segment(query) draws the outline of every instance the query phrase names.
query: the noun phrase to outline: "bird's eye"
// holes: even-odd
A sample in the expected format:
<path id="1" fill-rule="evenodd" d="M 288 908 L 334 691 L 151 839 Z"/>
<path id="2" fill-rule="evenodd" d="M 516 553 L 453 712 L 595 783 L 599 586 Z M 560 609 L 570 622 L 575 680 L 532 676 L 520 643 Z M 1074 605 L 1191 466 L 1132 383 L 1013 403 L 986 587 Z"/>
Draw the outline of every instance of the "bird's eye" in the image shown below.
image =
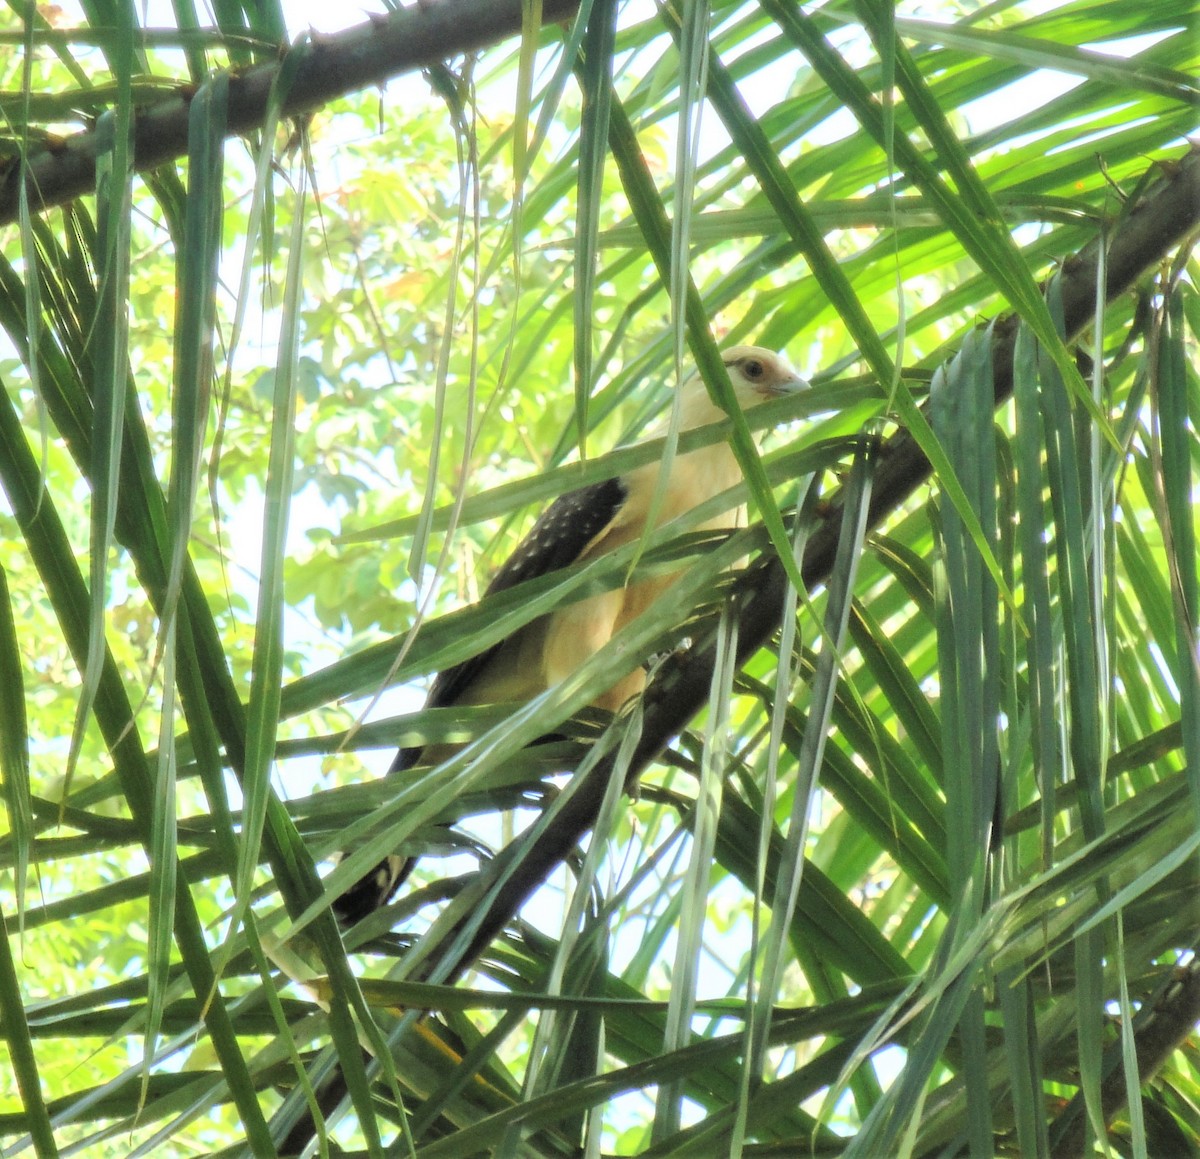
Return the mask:
<path id="1" fill-rule="evenodd" d="M 742 370 L 746 378 L 752 381 L 756 381 L 760 379 L 765 375 L 766 369 L 764 363 L 760 360 L 751 358 L 746 360 L 742 364 Z"/>

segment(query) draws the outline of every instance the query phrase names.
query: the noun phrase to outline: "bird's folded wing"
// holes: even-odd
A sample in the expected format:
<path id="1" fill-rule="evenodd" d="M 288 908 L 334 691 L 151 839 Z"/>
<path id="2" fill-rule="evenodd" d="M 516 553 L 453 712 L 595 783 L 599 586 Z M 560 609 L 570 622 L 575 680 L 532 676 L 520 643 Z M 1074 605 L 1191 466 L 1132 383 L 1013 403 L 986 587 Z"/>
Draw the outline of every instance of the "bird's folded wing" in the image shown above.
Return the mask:
<path id="1" fill-rule="evenodd" d="M 618 476 L 577 489 L 561 496 L 552 502 L 490 582 L 484 596 L 510 589 L 521 583 L 569 566 L 581 558 L 587 550 L 612 524 L 625 502 L 628 492 L 626 485 Z M 490 648 L 439 673 L 432 684 L 425 707 L 447 707 L 459 702 L 499 649 L 504 648 L 508 641 L 501 641 Z M 420 760 L 422 748 L 414 747 L 399 750 L 392 765 L 393 772 L 410 768 Z"/>

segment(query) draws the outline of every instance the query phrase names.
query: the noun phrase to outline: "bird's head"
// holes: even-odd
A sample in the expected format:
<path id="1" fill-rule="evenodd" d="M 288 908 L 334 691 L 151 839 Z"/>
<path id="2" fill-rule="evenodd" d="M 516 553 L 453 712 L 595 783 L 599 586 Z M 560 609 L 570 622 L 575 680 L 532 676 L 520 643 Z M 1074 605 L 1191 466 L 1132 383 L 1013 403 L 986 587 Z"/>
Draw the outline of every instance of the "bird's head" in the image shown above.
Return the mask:
<path id="1" fill-rule="evenodd" d="M 807 388 L 810 384 L 794 370 L 785 358 L 767 349 L 753 346 L 734 346 L 721 353 L 741 409 L 746 410 L 773 398 Z M 725 414 L 712 403 L 705 385 L 699 374 L 694 374 L 682 386 L 682 410 L 681 429 L 691 429 L 719 421 Z"/>
<path id="2" fill-rule="evenodd" d="M 773 398 L 807 388 L 811 385 L 796 372 L 784 357 L 764 348 L 752 346 L 736 346 L 722 352 L 722 358 L 739 401 L 744 409 Z"/>

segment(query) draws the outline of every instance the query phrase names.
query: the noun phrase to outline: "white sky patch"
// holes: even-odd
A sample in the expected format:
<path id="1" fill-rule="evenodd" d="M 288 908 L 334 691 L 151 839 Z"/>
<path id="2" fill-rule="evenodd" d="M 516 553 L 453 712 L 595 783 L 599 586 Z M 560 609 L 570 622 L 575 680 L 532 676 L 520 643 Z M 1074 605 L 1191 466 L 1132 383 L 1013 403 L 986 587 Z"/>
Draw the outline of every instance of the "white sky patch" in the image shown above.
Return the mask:
<path id="1" fill-rule="evenodd" d="M 1002 125 L 1016 122 L 1084 83 L 1084 78 L 1077 75 L 1039 69 L 974 101 L 962 105 L 959 111 L 969 125 L 972 132 L 977 134 L 987 132 Z M 1024 140 L 1039 137 L 1041 132 L 1033 132 L 1026 138 L 1011 138 L 1005 142 L 1006 149 L 1017 148 Z M 1056 119 L 1053 126 L 1056 130 L 1061 127 L 1061 121 Z"/>
<path id="2" fill-rule="evenodd" d="M 289 34 L 293 39 L 304 32 L 313 31 L 327 34 L 334 33 L 365 22 L 372 17 L 388 14 L 387 6 L 380 0 L 370 3 L 333 4 L 326 0 L 282 0 L 281 6 Z"/>

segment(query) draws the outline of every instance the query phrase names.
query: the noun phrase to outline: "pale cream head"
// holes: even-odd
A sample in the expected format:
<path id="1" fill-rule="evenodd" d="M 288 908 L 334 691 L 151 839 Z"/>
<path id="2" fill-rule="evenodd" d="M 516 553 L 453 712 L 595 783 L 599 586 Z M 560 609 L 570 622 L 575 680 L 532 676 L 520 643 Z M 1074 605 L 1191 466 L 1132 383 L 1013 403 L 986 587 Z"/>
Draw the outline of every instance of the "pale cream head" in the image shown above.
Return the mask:
<path id="1" fill-rule="evenodd" d="M 764 348 L 753 346 L 734 346 L 722 351 L 722 357 L 740 406 L 745 410 L 779 396 L 808 388 L 809 384 L 783 356 Z M 713 404 L 703 381 L 698 374 L 694 374 L 681 386 L 682 400 L 681 429 L 691 429 L 717 421 L 724 417 L 723 412 Z"/>
<path id="2" fill-rule="evenodd" d="M 784 357 L 764 348 L 752 346 L 735 346 L 723 351 L 722 358 L 739 399 L 745 407 L 785 394 L 808 388 L 809 383 L 799 375 Z"/>

